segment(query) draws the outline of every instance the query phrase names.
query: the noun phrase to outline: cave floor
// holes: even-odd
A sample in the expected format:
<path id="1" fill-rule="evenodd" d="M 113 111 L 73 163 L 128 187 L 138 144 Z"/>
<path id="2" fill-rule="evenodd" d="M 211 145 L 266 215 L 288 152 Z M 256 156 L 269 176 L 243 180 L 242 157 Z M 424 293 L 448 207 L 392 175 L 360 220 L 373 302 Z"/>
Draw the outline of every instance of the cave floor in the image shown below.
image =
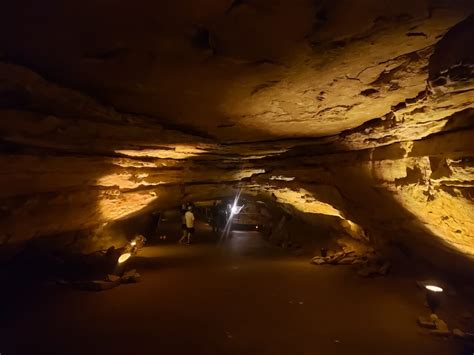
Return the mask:
<path id="1" fill-rule="evenodd" d="M 375 279 L 360 279 L 347 267 L 314 266 L 309 264 L 307 259 L 290 256 L 280 249 L 269 245 L 255 232 L 233 232 L 231 238 L 220 244 L 211 242 L 210 231 L 202 225 L 196 233 L 202 242 L 190 246 L 171 244 L 150 243 L 132 263 L 142 275 L 142 282 L 98 293 L 81 291 L 49 285 L 19 296 L 9 307 L 9 313 L 15 315 L 2 320 L 0 351 L 1 355 L 24 354 L 282 354 L 288 355 L 373 354 L 462 354 L 461 350 L 456 342 L 426 335 L 416 324 L 416 317 L 425 311 L 422 296 L 411 279 L 391 277 Z"/>

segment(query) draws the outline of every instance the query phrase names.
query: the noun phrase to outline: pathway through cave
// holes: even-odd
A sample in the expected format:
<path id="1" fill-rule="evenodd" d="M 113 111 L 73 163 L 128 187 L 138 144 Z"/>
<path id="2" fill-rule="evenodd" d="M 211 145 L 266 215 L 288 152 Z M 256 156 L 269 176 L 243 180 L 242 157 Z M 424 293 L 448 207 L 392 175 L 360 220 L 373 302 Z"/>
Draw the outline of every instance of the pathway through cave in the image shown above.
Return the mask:
<path id="1" fill-rule="evenodd" d="M 286 354 L 302 355 L 311 354 L 462 354 L 454 341 L 421 334 L 415 322 L 417 316 L 425 311 L 423 299 L 412 280 L 394 275 L 378 279 L 360 279 L 350 269 L 343 267 L 314 267 L 306 259 L 288 255 L 284 250 L 270 245 L 257 232 L 233 231 L 225 243 L 219 245 L 206 224 L 199 223 L 197 231 L 198 243 L 188 246 L 171 243 L 150 243 L 129 266 L 138 268 L 143 277 L 142 283 L 121 286 L 106 292 L 92 293 L 46 285 L 35 291 L 30 289 L 7 306 L 12 317 L 2 317 L 1 354 L 194 354 Z M 175 239 L 180 231 L 168 229 L 169 239 Z"/>

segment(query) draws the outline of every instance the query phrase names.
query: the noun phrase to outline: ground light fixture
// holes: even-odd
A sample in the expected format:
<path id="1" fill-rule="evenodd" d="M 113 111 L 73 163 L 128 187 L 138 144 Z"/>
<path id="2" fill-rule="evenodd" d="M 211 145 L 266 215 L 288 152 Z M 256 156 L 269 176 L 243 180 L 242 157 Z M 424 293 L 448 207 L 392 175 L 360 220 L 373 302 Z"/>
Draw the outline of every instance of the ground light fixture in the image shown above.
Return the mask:
<path id="1" fill-rule="evenodd" d="M 431 285 L 427 285 L 425 286 L 426 290 L 427 290 L 431 292 L 439 293 L 444 291 L 443 288 L 439 287 L 440 286 Z"/>
<path id="2" fill-rule="evenodd" d="M 436 285 L 432 285 L 428 284 L 429 285 L 425 285 L 426 293 L 426 301 L 429 307 L 434 314 L 439 307 L 441 303 L 441 297 L 443 293 L 443 288 Z"/>
<path id="3" fill-rule="evenodd" d="M 143 248 L 144 245 L 146 241 L 146 238 L 140 235 L 137 235 L 135 238 L 130 241 L 127 247 L 127 251 L 131 253 L 133 255 L 132 256 L 136 254 L 139 249 Z"/>
<path id="4" fill-rule="evenodd" d="M 131 253 L 125 253 L 121 255 L 118 260 L 118 264 L 122 264 L 128 260 L 131 256 Z"/>

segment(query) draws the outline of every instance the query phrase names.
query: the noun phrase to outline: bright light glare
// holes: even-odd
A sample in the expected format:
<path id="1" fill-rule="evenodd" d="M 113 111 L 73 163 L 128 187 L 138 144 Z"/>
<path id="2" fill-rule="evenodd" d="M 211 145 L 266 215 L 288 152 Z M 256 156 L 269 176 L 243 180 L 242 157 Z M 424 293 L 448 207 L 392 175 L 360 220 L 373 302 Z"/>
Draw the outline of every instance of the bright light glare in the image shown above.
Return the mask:
<path id="1" fill-rule="evenodd" d="M 236 215 L 240 213 L 244 207 L 245 206 L 240 206 L 234 205 L 233 207 L 232 205 L 231 211 L 231 215 Z"/>
<path id="2" fill-rule="evenodd" d="M 242 208 L 237 205 L 240 197 L 241 191 L 239 191 L 239 192 L 235 197 L 234 202 L 231 209 L 231 214 L 234 215 L 239 213 Z"/>
<path id="3" fill-rule="evenodd" d="M 425 288 L 430 291 L 433 292 L 443 292 L 443 289 L 440 287 L 432 285 L 426 285 Z"/>
<path id="4" fill-rule="evenodd" d="M 134 240 L 130 242 L 131 247 L 132 246 L 134 246 L 138 243 Z"/>
<path id="5" fill-rule="evenodd" d="M 123 254 L 119 257 L 118 262 L 119 264 L 123 263 L 128 260 L 131 256 L 131 254 L 129 253 L 125 253 Z"/>

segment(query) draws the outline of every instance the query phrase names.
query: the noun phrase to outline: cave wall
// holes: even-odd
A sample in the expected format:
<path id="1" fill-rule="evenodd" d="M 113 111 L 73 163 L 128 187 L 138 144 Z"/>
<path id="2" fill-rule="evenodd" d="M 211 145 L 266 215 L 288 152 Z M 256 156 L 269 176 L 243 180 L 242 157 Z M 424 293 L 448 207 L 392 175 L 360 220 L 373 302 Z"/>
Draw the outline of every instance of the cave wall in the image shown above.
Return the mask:
<path id="1" fill-rule="evenodd" d="M 425 259 L 445 268 L 465 272 L 467 263 L 465 258 L 472 258 L 473 232 L 472 144 L 474 134 L 472 130 L 442 134 L 415 142 L 391 145 L 356 153 L 352 152 L 337 153 L 326 159 L 315 159 L 312 165 L 304 156 L 298 162 L 303 168 L 279 168 L 271 173 L 281 176 L 295 178 L 290 182 L 271 182 L 267 184 L 268 193 L 276 195 L 281 203 L 291 203 L 300 210 L 341 216 L 362 226 L 372 242 L 382 249 L 403 246 L 410 250 L 413 257 Z M 263 183 L 265 176 L 261 175 L 256 179 Z"/>
<path id="2" fill-rule="evenodd" d="M 258 1 L 230 2 L 210 1 L 198 6 L 193 2 L 143 1 L 139 13 L 130 12 L 127 4 L 115 10 L 115 19 L 127 19 L 129 24 L 158 24 L 152 31 L 144 25 L 125 33 L 118 22 L 102 27 L 107 5 L 72 2 L 67 12 L 57 0 L 44 5 L 41 20 L 29 21 L 39 8 L 23 2 L 2 6 L 0 28 L 15 20 L 25 24 L 24 30 L 0 31 L 0 231 L 0 243 L 3 248 L 36 239 L 99 230 L 104 224 L 179 205 L 182 201 L 195 201 L 232 196 L 239 190 L 287 205 L 309 221 L 319 214 L 349 222 L 361 229 L 354 233 L 382 248 L 398 244 L 406 246 L 416 256 L 441 264 L 445 269 L 461 269 L 474 258 L 474 213 L 472 199 L 474 179 L 474 57 L 470 43 L 474 43 L 474 6 L 471 1 L 380 2 L 368 0 L 356 6 L 350 1 Z M 152 19 L 144 15 L 156 6 L 165 8 L 173 17 Z M 84 33 L 86 23 L 90 33 L 99 34 L 93 39 Z M 27 40 L 24 36 L 34 31 L 38 38 Z M 346 15 L 349 8 L 355 11 L 350 19 Z M 84 21 L 93 12 L 92 21 Z"/>

